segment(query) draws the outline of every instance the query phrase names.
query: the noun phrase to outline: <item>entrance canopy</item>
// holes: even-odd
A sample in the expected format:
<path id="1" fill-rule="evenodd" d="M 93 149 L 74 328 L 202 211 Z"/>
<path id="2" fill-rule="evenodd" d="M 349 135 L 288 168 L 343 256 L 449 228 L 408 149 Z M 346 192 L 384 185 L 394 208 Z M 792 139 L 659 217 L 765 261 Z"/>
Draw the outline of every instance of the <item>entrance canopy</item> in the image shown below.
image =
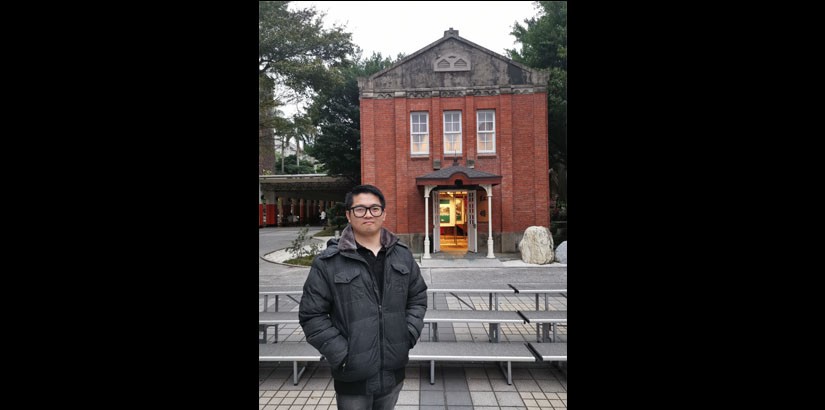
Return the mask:
<path id="1" fill-rule="evenodd" d="M 456 186 L 458 187 L 470 185 L 480 185 L 484 184 L 495 185 L 500 185 L 502 176 L 492 174 L 463 166 L 455 165 L 431 173 L 416 177 L 416 182 L 417 186 Z"/>

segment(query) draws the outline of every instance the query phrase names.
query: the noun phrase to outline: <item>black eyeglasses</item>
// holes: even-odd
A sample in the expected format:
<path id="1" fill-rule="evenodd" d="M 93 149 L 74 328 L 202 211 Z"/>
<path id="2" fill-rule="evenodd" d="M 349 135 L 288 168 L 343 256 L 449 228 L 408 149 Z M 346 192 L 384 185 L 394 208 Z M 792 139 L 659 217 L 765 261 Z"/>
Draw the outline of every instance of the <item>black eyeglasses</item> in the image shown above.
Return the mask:
<path id="1" fill-rule="evenodd" d="M 358 206 L 350 208 L 350 210 L 353 214 L 355 216 L 360 218 L 365 216 L 368 209 L 370 213 L 373 217 L 378 217 L 382 215 L 384 211 L 383 206 L 375 205 L 370 207 Z"/>

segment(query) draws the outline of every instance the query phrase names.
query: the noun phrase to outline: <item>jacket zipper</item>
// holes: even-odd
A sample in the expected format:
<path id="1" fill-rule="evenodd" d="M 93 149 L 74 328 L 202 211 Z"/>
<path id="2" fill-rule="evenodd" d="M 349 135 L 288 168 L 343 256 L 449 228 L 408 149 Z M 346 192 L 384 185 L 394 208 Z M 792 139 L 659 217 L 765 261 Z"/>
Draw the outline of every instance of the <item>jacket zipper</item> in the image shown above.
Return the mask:
<path id="1" fill-rule="evenodd" d="M 381 392 L 384 392 L 383 374 L 384 358 L 384 331 L 383 308 L 382 302 L 384 293 L 383 288 L 379 293 L 378 291 L 376 281 L 373 281 L 373 288 L 376 289 L 376 297 L 378 300 L 379 326 L 379 387 Z M 381 273 L 384 277 L 384 288 L 388 286 L 386 273 L 387 271 L 387 261 L 389 258 L 385 252 L 384 269 Z"/>
<path id="2" fill-rule="evenodd" d="M 384 391 L 383 375 L 384 355 L 383 341 L 384 329 L 382 299 L 383 292 L 379 294 L 375 280 L 373 280 L 373 290 L 378 303 L 379 325 L 379 341 L 378 345 L 379 349 L 379 385 L 380 391 Z M 386 282 L 387 260 L 389 260 L 388 254 L 390 253 L 388 249 L 385 255 L 385 265 L 383 274 Z M 368 272 L 372 272 L 372 267 L 361 257 L 355 259 L 360 261 L 366 265 Z M 385 283 L 385 289 L 388 284 Z"/>

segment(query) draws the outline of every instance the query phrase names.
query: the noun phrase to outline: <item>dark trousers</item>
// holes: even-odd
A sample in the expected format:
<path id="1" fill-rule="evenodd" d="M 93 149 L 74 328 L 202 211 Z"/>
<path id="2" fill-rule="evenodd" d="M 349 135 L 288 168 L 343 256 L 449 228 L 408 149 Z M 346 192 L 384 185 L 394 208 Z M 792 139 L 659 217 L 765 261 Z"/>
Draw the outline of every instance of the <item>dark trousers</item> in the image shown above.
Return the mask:
<path id="1" fill-rule="evenodd" d="M 378 410 L 393 410 L 404 384 L 403 381 L 386 394 L 380 395 L 336 395 L 337 407 L 340 410 L 363 410 L 367 409 Z"/>

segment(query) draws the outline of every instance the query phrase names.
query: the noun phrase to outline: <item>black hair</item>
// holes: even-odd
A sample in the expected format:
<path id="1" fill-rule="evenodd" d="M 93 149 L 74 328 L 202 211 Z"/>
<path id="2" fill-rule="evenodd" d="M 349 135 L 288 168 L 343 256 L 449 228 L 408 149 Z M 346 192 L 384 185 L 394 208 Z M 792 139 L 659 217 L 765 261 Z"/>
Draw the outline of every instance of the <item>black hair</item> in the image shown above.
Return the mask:
<path id="1" fill-rule="evenodd" d="M 385 198 L 381 191 L 376 187 L 372 185 L 358 185 L 350 190 L 346 195 L 345 200 L 345 207 L 347 211 L 352 207 L 353 201 L 353 197 L 356 195 L 366 193 L 372 194 L 378 197 L 380 201 L 382 208 L 386 206 Z"/>

